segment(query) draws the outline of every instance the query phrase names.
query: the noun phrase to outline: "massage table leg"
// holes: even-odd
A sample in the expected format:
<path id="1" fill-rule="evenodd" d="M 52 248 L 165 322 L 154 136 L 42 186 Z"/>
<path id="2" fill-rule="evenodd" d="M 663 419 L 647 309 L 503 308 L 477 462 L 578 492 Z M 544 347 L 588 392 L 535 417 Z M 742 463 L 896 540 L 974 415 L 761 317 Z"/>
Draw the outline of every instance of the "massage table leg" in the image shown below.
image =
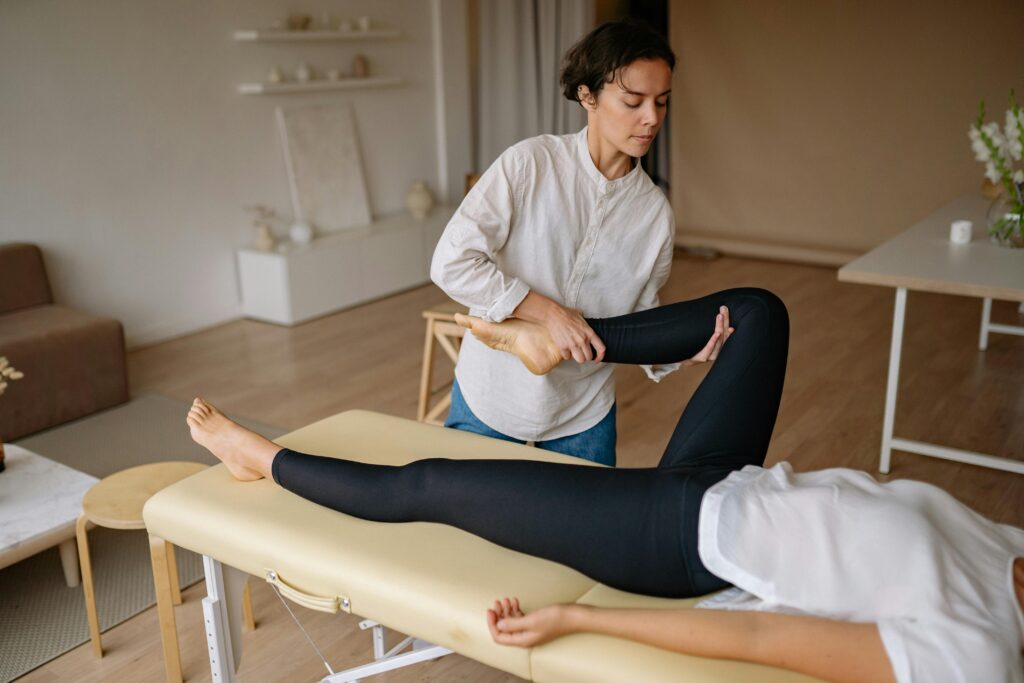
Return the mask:
<path id="1" fill-rule="evenodd" d="M 234 683 L 235 676 L 241 657 L 242 610 L 241 606 L 247 575 L 208 556 L 203 555 L 204 571 L 208 595 L 202 602 L 208 642 L 212 677 L 213 683 Z"/>

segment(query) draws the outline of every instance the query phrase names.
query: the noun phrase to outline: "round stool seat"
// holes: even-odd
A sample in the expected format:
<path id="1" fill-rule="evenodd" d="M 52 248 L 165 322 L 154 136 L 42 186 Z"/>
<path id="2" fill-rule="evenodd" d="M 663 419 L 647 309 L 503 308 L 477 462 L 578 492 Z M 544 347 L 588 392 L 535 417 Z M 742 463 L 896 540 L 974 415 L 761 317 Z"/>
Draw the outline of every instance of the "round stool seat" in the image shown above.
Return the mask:
<path id="1" fill-rule="evenodd" d="M 130 468 L 114 473 L 95 484 L 84 496 L 82 506 L 84 516 L 97 525 L 113 529 L 145 529 L 142 513 L 145 502 L 154 494 L 172 484 L 207 468 L 205 464 L 193 462 L 172 461 L 148 464 Z"/>

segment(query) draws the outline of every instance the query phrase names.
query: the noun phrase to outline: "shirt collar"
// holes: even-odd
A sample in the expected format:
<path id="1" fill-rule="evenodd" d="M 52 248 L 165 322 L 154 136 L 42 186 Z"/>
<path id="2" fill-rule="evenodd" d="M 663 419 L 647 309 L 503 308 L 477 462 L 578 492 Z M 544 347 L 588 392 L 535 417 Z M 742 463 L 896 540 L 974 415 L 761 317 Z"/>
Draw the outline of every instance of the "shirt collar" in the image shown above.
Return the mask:
<path id="1" fill-rule="evenodd" d="M 639 159 L 636 159 L 632 170 L 622 177 L 615 180 L 608 180 L 596 166 L 590 154 L 587 139 L 588 126 L 584 126 L 582 130 L 577 134 L 577 152 L 579 156 L 579 160 L 586 173 L 595 183 L 598 187 L 606 190 L 621 187 L 627 187 L 637 182 L 642 172 L 642 167 Z"/>

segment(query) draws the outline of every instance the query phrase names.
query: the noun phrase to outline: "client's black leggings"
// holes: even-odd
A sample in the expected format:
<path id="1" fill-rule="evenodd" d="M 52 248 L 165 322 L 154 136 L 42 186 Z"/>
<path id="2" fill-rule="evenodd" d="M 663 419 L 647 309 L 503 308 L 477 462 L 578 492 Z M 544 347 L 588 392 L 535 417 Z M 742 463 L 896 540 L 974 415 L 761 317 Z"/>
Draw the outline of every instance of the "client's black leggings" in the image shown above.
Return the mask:
<path id="1" fill-rule="evenodd" d="M 689 359 L 707 344 L 719 306 L 728 306 L 735 331 L 684 410 L 657 468 L 621 469 L 530 461 L 425 459 L 402 466 L 383 466 L 302 454 L 283 448 L 273 462 L 273 479 L 283 487 L 314 502 L 357 517 L 382 522 L 430 521 L 456 526 L 505 547 L 565 564 L 607 585 L 632 592 L 669 597 L 689 597 L 727 585 L 705 569 L 697 554 L 697 527 L 701 497 L 709 487 L 743 465 L 763 465 L 782 393 L 788 346 L 788 316 L 783 303 L 768 291 L 747 288 L 728 290 L 697 299 L 609 319 L 587 320 L 606 345 L 606 363 L 661 364 Z"/>

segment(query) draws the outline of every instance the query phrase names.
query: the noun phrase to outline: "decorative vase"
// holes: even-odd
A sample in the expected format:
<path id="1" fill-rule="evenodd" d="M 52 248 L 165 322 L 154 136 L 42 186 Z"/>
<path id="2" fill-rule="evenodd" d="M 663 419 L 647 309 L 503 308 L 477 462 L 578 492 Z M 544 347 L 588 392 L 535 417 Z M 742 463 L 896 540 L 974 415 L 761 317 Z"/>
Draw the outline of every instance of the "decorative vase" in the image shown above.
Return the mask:
<path id="1" fill-rule="evenodd" d="M 406 197 L 406 206 L 417 221 L 422 221 L 428 216 L 435 203 L 434 198 L 423 180 L 419 180 L 414 182 Z"/>
<path id="2" fill-rule="evenodd" d="M 312 68 L 305 62 L 301 62 L 296 70 L 295 77 L 298 82 L 303 83 L 311 81 L 314 77 Z"/>
<path id="3" fill-rule="evenodd" d="M 369 64 L 367 59 L 363 54 L 358 54 L 353 59 L 351 70 L 352 72 L 352 76 L 356 78 L 364 78 L 369 76 Z"/>
<path id="4" fill-rule="evenodd" d="M 313 238 L 313 229 L 310 224 L 303 222 L 296 222 L 289 228 L 289 235 L 292 241 L 298 244 L 303 245 L 309 244 Z"/>
<path id="5" fill-rule="evenodd" d="M 256 226 L 256 235 L 255 246 L 259 251 L 269 252 L 273 251 L 276 245 L 276 240 L 269 225 L 264 223 L 258 223 Z"/>
<path id="6" fill-rule="evenodd" d="M 312 21 L 311 15 L 305 14 L 293 14 L 288 16 L 287 24 L 290 31 L 303 31 L 308 29 Z"/>
<path id="7" fill-rule="evenodd" d="M 1022 223 L 1022 209 L 1021 204 L 1012 201 L 1005 191 L 994 198 L 988 210 L 986 219 L 989 236 L 994 243 L 1011 248 L 1024 248 L 1024 223 Z"/>

